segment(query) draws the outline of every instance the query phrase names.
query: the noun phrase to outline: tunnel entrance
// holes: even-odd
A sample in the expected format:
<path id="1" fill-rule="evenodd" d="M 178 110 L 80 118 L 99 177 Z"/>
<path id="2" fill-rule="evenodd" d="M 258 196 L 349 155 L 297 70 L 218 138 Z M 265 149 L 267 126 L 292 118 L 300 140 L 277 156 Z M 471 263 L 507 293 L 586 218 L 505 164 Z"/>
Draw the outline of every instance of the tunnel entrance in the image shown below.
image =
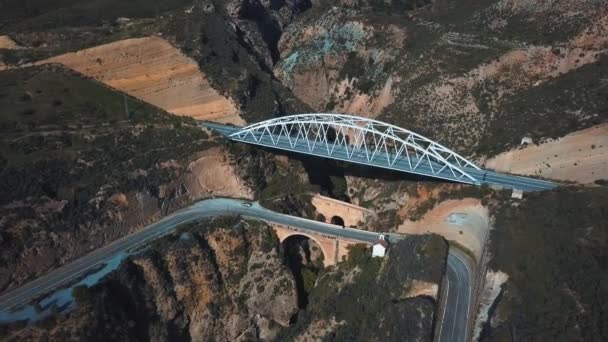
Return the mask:
<path id="1" fill-rule="evenodd" d="M 345 225 L 345 223 L 343 219 L 339 216 L 333 216 L 330 221 L 333 224 L 338 225 L 344 227 Z"/>
<path id="2" fill-rule="evenodd" d="M 310 238 L 303 235 L 291 235 L 282 242 L 283 252 L 285 262 L 292 272 L 296 283 L 298 307 L 303 310 L 308 304 L 308 296 L 315 284 L 319 272 L 323 267 L 324 256 L 320 245 Z"/>

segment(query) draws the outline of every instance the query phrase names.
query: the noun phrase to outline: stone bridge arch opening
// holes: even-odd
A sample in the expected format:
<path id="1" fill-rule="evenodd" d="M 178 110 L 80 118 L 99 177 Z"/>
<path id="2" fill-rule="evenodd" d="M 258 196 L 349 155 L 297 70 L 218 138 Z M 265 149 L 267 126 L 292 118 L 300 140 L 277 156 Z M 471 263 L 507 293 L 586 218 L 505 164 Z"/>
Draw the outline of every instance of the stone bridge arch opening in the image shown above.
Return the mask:
<path id="1" fill-rule="evenodd" d="M 291 249 L 299 254 L 295 255 L 303 264 L 314 264 L 320 267 L 324 267 L 324 261 L 326 258 L 327 251 L 323 250 L 322 245 L 312 237 L 305 234 L 297 233 L 285 237 L 281 242 L 283 248 L 287 256 L 290 247 Z"/>
<path id="2" fill-rule="evenodd" d="M 285 261 L 292 272 L 296 283 L 298 303 L 298 308 L 306 308 L 308 301 L 308 295 L 315 283 L 319 272 L 324 266 L 325 255 L 322 247 L 313 237 L 303 234 L 296 233 L 285 237 L 281 243 L 283 248 Z"/>
<path id="3" fill-rule="evenodd" d="M 330 223 L 344 227 L 345 226 L 345 222 L 343 218 L 337 215 L 335 215 L 331 217 Z"/>

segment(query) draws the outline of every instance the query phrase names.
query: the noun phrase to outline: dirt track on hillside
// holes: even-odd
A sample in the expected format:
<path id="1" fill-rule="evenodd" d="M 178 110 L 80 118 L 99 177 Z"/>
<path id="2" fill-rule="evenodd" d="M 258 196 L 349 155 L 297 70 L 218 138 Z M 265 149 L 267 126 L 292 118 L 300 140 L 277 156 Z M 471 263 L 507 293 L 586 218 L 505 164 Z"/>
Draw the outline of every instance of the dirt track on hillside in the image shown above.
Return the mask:
<path id="1" fill-rule="evenodd" d="M 151 104 L 155 105 L 177 115 L 188 116 L 196 119 L 243 125 L 244 121 L 238 116 L 238 110 L 233 102 L 220 94 L 213 88 L 194 60 L 184 55 L 167 41 L 157 37 L 128 39 L 50 58 L 38 63 L 59 63 Z"/>

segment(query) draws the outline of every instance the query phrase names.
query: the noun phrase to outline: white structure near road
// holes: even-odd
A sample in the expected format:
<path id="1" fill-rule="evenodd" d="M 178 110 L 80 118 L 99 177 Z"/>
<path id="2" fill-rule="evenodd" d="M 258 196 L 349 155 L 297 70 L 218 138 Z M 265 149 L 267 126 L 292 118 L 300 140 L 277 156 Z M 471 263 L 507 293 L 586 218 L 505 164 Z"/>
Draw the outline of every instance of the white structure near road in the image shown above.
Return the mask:
<path id="1" fill-rule="evenodd" d="M 372 251 L 372 257 L 384 257 L 386 253 L 386 251 L 388 247 L 388 243 L 385 238 L 385 235 L 380 235 L 378 240 L 373 244 Z"/>
<path id="2" fill-rule="evenodd" d="M 512 195 L 511 197 L 515 199 L 522 199 L 523 197 L 523 190 L 517 189 L 513 189 L 512 191 Z"/>

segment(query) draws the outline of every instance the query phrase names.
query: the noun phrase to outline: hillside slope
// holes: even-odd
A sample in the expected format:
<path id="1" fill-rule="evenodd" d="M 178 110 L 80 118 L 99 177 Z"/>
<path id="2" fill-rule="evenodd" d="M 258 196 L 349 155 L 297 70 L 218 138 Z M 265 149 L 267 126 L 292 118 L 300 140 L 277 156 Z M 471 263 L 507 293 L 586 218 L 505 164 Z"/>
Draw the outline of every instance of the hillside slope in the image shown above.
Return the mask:
<path id="1" fill-rule="evenodd" d="M 381 1 L 342 1 L 339 6 L 325 0 L 298 18 L 285 30 L 278 44 L 281 58 L 274 68 L 274 75 L 292 89 L 295 95 L 318 111 L 351 113 L 380 119 L 423 134 L 481 162 L 486 158 L 514 148 L 526 137 L 537 144 L 608 121 L 608 99 L 604 85 L 608 70 L 608 6 L 605 2 L 585 0 L 552 2 L 552 6 L 536 5 L 535 1 L 486 0 L 470 2 L 458 1 L 439 2 L 416 8 L 425 2 L 398 2 L 404 6 L 385 4 Z M 572 163 L 561 174 L 586 171 Z M 535 167 L 522 158 L 514 171 Z M 560 157 L 573 160 L 578 158 L 566 148 Z M 584 181 L 607 177 L 604 171 L 601 176 L 587 177 Z"/>
<path id="2" fill-rule="evenodd" d="M 0 289 L 17 286 L 26 280 L 117 238 L 165 213 L 193 200 L 213 194 L 237 197 L 249 197 L 252 193 L 228 163 L 215 163 L 214 169 L 222 174 L 222 179 L 200 171 L 200 164 L 214 158 L 229 159 L 229 155 L 191 120 L 171 115 L 157 108 L 107 88 L 101 84 L 59 67 L 45 66 L 4 71 L 0 83 L 1 136 L 0 157 L 0 209 L 2 216 L 0 223 Z"/>
<path id="3" fill-rule="evenodd" d="M 58 63 L 86 75 L 148 103 L 152 104 L 176 115 L 187 116 L 197 119 L 240 125 L 244 124 L 233 101 L 219 94 L 211 85 L 194 60 L 187 57 L 165 40 L 157 37 L 135 39 L 128 39 L 50 58 L 36 64 Z"/>

